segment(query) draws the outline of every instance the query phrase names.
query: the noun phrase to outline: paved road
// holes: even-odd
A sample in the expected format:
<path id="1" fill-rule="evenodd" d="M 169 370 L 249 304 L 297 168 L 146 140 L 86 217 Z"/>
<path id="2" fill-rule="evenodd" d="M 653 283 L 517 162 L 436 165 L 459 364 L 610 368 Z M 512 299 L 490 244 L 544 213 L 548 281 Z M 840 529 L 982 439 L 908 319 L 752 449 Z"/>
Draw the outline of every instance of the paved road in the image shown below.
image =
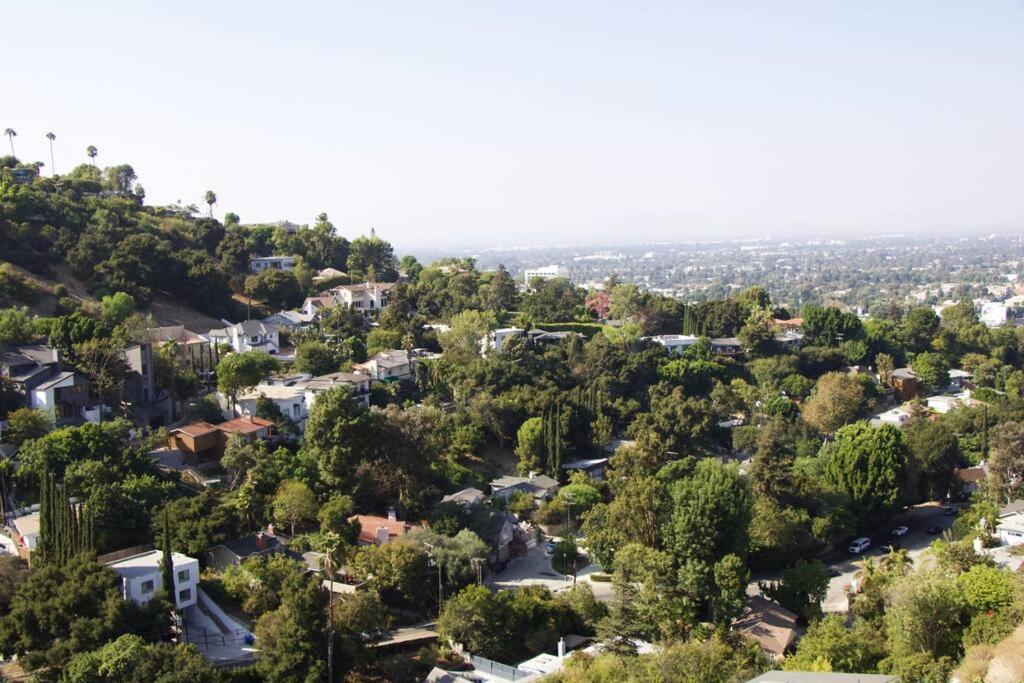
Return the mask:
<path id="1" fill-rule="evenodd" d="M 495 589 L 509 589 L 514 590 L 530 585 L 544 585 L 554 593 L 572 588 L 573 583 L 571 575 L 567 577 L 556 572 L 551 565 L 551 556 L 545 552 L 543 543 L 529 549 L 526 555 L 511 561 L 503 572 L 489 576 L 485 583 Z M 597 582 L 590 579 L 593 574 L 601 572 L 601 567 L 591 562 L 577 572 L 577 582 L 588 582 L 597 598 L 606 602 L 612 598 L 611 582 Z"/>

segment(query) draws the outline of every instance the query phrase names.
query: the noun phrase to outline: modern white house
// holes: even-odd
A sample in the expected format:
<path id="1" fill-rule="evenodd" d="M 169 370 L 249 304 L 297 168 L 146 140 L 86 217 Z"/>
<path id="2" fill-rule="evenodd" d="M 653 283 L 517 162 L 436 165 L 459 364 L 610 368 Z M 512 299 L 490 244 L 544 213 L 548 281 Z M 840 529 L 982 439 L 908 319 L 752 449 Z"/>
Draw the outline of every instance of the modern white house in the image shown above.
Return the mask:
<path id="1" fill-rule="evenodd" d="M 480 340 L 480 349 L 481 355 L 486 355 L 488 351 L 492 351 L 498 355 L 502 354 L 505 342 L 512 337 L 525 335 L 526 331 L 520 328 L 513 327 L 502 328 L 491 331 L 488 335 Z"/>
<path id="2" fill-rule="evenodd" d="M 270 256 L 268 257 L 254 257 L 250 259 L 250 270 L 254 273 L 258 273 L 265 270 L 272 270 L 289 271 L 293 269 L 295 265 L 295 259 L 290 256 Z"/>
<path id="3" fill-rule="evenodd" d="M 227 343 L 236 353 L 241 353 L 254 350 L 262 350 L 272 355 L 276 355 L 280 348 L 279 332 L 276 326 L 265 323 L 259 320 L 248 320 L 220 329 L 210 330 L 204 337 L 215 346 Z"/>
<path id="4" fill-rule="evenodd" d="M 50 411 L 59 423 L 86 415 L 83 411 L 88 401 L 89 382 L 87 378 L 77 373 L 69 371 L 63 371 L 40 384 L 31 390 L 29 405 L 32 409 Z"/>
<path id="5" fill-rule="evenodd" d="M 534 278 L 540 278 L 544 279 L 551 278 L 556 278 L 561 276 L 561 271 L 559 265 L 551 265 L 524 270 L 524 284 L 529 285 Z"/>
<path id="6" fill-rule="evenodd" d="M 106 562 L 108 566 L 122 578 L 122 597 L 142 604 L 153 598 L 157 591 L 162 588 L 162 574 L 160 565 L 163 553 L 158 550 L 152 550 Z M 196 559 L 174 552 L 172 556 L 174 583 L 173 593 L 176 607 L 180 609 L 196 604 L 199 579 L 199 563 Z"/>
<path id="7" fill-rule="evenodd" d="M 690 335 L 657 335 L 643 338 L 644 340 L 661 345 L 665 348 L 670 356 L 681 356 L 685 350 L 697 343 L 698 337 Z"/>
<path id="8" fill-rule="evenodd" d="M 357 373 L 365 375 L 377 381 L 391 381 L 409 378 L 412 374 L 412 365 L 413 361 L 408 352 L 404 350 L 395 350 L 391 349 L 380 352 L 370 357 L 367 361 L 353 365 L 353 370 Z"/>
<path id="9" fill-rule="evenodd" d="M 236 416 L 251 415 L 257 415 L 257 402 L 260 397 L 264 397 L 272 402 L 281 410 L 282 414 L 292 419 L 301 431 L 305 420 L 308 415 L 304 386 L 300 384 L 293 386 L 262 383 L 237 396 L 234 409 Z"/>

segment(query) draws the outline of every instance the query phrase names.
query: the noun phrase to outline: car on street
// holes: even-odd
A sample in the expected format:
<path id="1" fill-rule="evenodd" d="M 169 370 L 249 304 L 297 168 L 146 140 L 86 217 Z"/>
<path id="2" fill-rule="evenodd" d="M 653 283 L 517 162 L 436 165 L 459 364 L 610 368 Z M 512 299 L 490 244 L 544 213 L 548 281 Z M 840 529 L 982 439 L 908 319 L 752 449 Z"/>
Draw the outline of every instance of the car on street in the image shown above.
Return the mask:
<path id="1" fill-rule="evenodd" d="M 871 543 L 870 539 L 866 537 L 861 537 L 852 541 L 848 549 L 851 554 L 860 554 L 870 547 Z"/>
<path id="2" fill-rule="evenodd" d="M 827 576 L 831 578 L 835 578 L 841 576 L 842 576 L 842 572 L 838 569 L 834 567 L 829 567 L 826 571 Z"/>
<path id="3" fill-rule="evenodd" d="M 942 531 L 941 527 L 937 525 L 930 525 L 925 532 L 929 535 L 939 535 Z"/>
<path id="4" fill-rule="evenodd" d="M 909 530 L 907 526 L 902 525 L 896 527 L 891 531 L 891 535 L 899 537 L 907 534 Z"/>
<path id="5" fill-rule="evenodd" d="M 885 553 L 890 553 L 901 549 L 902 546 L 898 543 L 893 543 L 881 546 L 880 545 L 880 550 Z"/>

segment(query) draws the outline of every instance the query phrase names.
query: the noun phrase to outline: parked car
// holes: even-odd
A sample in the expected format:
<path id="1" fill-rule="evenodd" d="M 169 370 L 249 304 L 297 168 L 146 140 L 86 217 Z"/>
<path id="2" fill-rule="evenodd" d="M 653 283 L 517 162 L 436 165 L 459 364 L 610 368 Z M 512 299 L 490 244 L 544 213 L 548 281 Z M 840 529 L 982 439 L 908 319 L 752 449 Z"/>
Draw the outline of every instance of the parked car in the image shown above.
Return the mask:
<path id="1" fill-rule="evenodd" d="M 898 526 L 891 531 L 891 535 L 899 537 L 899 536 L 903 536 L 907 534 L 909 530 L 907 526 L 902 525 Z"/>
<path id="2" fill-rule="evenodd" d="M 861 537 L 852 541 L 848 549 L 851 554 L 860 554 L 870 547 L 871 543 L 870 539 L 866 537 Z"/>
<path id="3" fill-rule="evenodd" d="M 885 553 L 890 553 L 901 549 L 902 546 L 898 543 L 894 543 L 896 542 L 890 544 L 881 546 L 880 549 Z"/>
<path id="4" fill-rule="evenodd" d="M 842 575 L 841 571 L 833 567 L 829 567 L 826 571 L 827 577 L 833 578 L 838 577 Z"/>
<path id="5" fill-rule="evenodd" d="M 941 534 L 942 530 L 940 526 L 936 525 L 930 525 L 925 532 L 929 535 L 936 535 Z"/>

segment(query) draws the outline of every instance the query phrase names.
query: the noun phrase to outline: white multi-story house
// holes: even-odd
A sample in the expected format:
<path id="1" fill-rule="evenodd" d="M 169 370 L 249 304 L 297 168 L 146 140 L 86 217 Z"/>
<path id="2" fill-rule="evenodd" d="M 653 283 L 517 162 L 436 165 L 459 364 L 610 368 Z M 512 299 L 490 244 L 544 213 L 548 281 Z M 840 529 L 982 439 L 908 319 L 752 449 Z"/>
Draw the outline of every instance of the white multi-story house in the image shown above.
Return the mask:
<path id="1" fill-rule="evenodd" d="M 353 365 L 353 371 L 365 375 L 377 381 L 390 381 L 410 378 L 412 374 L 413 360 L 408 352 L 404 350 L 386 350 L 371 356 L 366 362 Z"/>
<path id="2" fill-rule="evenodd" d="M 162 587 L 162 575 L 161 566 L 162 552 L 158 550 L 152 550 L 105 562 L 109 567 L 121 577 L 123 598 L 132 600 L 138 603 L 149 602 Z M 180 609 L 196 604 L 199 579 L 199 563 L 196 559 L 174 552 L 172 558 L 174 583 L 173 594 L 176 607 Z"/>
<path id="3" fill-rule="evenodd" d="M 526 331 L 520 328 L 514 327 L 502 328 L 494 330 L 485 337 L 480 340 L 480 347 L 481 355 L 486 355 L 488 351 L 492 351 L 497 355 L 501 355 L 503 351 L 505 343 L 509 338 L 513 337 L 526 335 Z"/>
<path id="4" fill-rule="evenodd" d="M 262 397 L 272 402 L 280 409 L 282 414 L 290 418 L 301 431 L 308 414 L 304 388 L 301 384 L 290 386 L 262 383 L 237 396 L 234 409 L 236 416 L 251 415 L 257 415 L 257 402 Z"/>
<path id="5" fill-rule="evenodd" d="M 309 379 L 303 383 L 305 402 L 308 409 L 312 409 L 318 395 L 322 392 L 341 387 L 347 388 L 352 398 L 360 402 L 365 406 L 369 407 L 370 384 L 371 376 L 364 374 L 338 372 Z"/>
<path id="6" fill-rule="evenodd" d="M 275 356 L 278 352 L 280 347 L 279 333 L 277 327 L 258 320 L 248 320 L 220 329 L 212 330 L 204 336 L 216 347 L 222 344 L 228 344 L 236 353 L 241 353 L 254 350 L 262 350 Z"/>
<path id="7" fill-rule="evenodd" d="M 534 278 L 540 278 L 544 279 L 561 277 L 561 270 L 558 264 L 530 269 L 524 270 L 524 284 L 529 285 Z"/>
<path id="8" fill-rule="evenodd" d="M 698 342 L 698 337 L 690 335 L 668 335 L 659 335 L 643 338 L 646 340 L 663 346 L 667 351 L 670 356 L 681 356 L 686 349 Z"/>
<path id="9" fill-rule="evenodd" d="M 316 296 L 307 298 L 302 305 L 302 311 L 309 315 L 315 315 L 321 308 L 337 306 L 346 306 L 357 310 L 368 316 L 388 307 L 392 290 L 396 287 L 398 283 L 377 283 L 367 282 L 362 284 L 340 285 L 320 293 Z"/>
<path id="10" fill-rule="evenodd" d="M 293 269 L 295 265 L 295 259 L 290 256 L 270 256 L 268 257 L 253 257 L 250 261 L 250 270 L 255 273 L 258 273 L 265 270 L 272 270 L 289 271 Z"/>

